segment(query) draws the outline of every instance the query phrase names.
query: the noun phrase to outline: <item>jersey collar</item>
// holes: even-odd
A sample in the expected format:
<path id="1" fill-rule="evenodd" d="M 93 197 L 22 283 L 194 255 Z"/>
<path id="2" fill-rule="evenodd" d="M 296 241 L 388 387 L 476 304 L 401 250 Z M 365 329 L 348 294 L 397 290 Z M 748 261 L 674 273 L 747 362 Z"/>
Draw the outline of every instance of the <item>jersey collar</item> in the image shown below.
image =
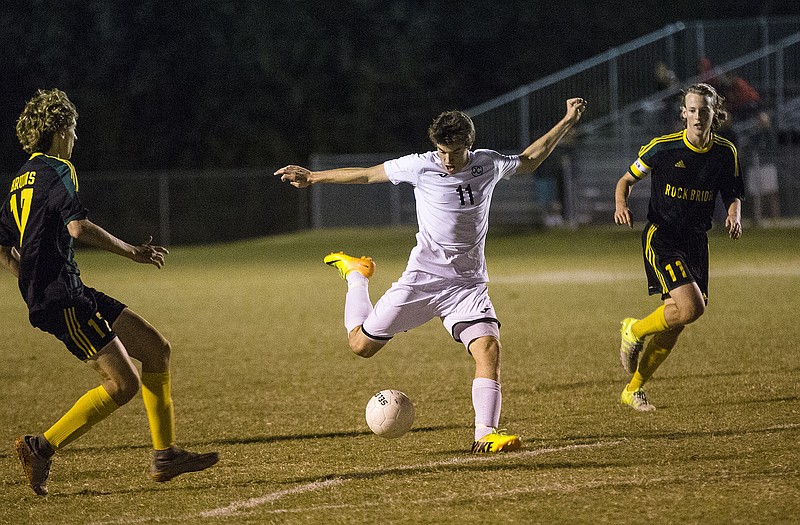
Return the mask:
<path id="1" fill-rule="evenodd" d="M 691 144 L 687 137 L 687 131 L 684 129 L 682 133 L 683 142 L 689 149 L 697 153 L 705 153 L 709 151 L 713 145 L 714 141 L 714 133 L 711 134 L 711 140 L 706 148 L 698 148 Z"/>

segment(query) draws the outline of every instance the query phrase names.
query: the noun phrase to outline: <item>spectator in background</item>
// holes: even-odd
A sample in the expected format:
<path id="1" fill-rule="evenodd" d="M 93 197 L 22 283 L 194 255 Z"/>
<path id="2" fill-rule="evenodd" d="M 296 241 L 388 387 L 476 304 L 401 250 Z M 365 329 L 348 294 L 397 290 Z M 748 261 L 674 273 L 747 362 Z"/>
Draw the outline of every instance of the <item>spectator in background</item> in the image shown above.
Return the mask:
<path id="1" fill-rule="evenodd" d="M 749 175 L 746 179 L 748 192 L 754 199 L 754 203 L 756 220 L 766 216 L 776 218 L 780 216 L 780 202 L 778 176 L 776 161 L 777 134 L 772 124 L 772 119 L 766 111 L 759 111 L 756 120 L 756 130 L 751 139 L 752 156 L 753 160 Z"/>
<path id="2" fill-rule="evenodd" d="M 654 75 L 658 92 L 675 89 L 676 93 L 665 98 L 662 103 L 660 108 L 658 121 L 659 129 L 665 128 L 671 130 L 675 130 L 679 129 L 681 123 L 679 118 L 680 112 L 680 94 L 678 88 L 680 82 L 678 76 L 668 66 L 664 61 L 658 61 L 655 66 Z"/>
<path id="3" fill-rule="evenodd" d="M 730 73 L 716 74 L 713 64 L 708 58 L 702 58 L 699 63 L 698 70 L 702 80 L 713 86 L 724 99 L 724 106 L 730 116 L 736 121 L 740 121 L 755 116 L 759 109 L 761 100 L 759 92 L 741 76 Z"/>
<path id="4" fill-rule="evenodd" d="M 742 77 L 735 75 L 723 75 L 721 82 L 721 93 L 725 98 L 725 106 L 728 111 L 733 114 L 735 119 L 743 120 L 755 116 L 759 109 L 761 97 L 757 90 Z"/>

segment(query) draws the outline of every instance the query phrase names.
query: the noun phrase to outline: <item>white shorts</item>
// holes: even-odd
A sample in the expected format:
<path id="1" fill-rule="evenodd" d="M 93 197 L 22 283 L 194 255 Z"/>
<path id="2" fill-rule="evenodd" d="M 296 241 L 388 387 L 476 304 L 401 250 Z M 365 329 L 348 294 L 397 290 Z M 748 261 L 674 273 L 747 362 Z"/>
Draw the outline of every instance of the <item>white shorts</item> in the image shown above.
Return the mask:
<path id="1" fill-rule="evenodd" d="M 461 283 L 422 272 L 414 271 L 406 271 L 376 303 L 372 312 L 362 325 L 362 332 L 372 339 L 380 341 L 390 339 L 397 333 L 406 331 L 419 326 L 436 317 L 441 318 L 445 327 L 455 340 L 461 342 L 459 336 L 467 325 L 483 322 L 499 326 L 493 306 L 489 297 L 486 283 Z M 500 331 L 496 331 L 498 339 Z"/>

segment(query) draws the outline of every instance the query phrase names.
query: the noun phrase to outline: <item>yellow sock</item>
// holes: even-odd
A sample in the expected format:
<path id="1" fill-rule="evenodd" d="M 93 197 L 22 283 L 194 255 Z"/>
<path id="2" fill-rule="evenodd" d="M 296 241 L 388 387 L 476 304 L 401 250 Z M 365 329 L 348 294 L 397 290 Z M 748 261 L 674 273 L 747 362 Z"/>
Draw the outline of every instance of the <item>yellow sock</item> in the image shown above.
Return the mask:
<path id="1" fill-rule="evenodd" d="M 626 391 L 632 392 L 637 390 L 642 387 L 645 381 L 637 370 L 634 374 L 631 380 L 626 387 Z"/>
<path id="2" fill-rule="evenodd" d="M 630 382 L 626 388 L 629 391 L 635 391 L 642 387 L 644 383 L 648 380 L 669 354 L 671 350 L 659 347 L 656 343 L 655 339 L 651 339 L 644 351 L 639 362 L 638 368 Z"/>
<path id="3" fill-rule="evenodd" d="M 634 336 L 640 339 L 653 334 L 667 330 L 669 327 L 666 321 L 664 311 L 666 306 L 662 305 L 646 317 L 634 323 L 631 329 Z"/>
<path id="4" fill-rule="evenodd" d="M 171 394 L 171 380 L 169 371 L 158 373 L 141 373 L 142 389 L 142 395 L 149 422 L 154 449 L 161 450 L 170 448 L 175 443 L 174 418 L 174 412 Z"/>
<path id="5" fill-rule="evenodd" d="M 65 414 L 49 429 L 44 434 L 45 439 L 51 444 L 54 451 L 70 443 L 84 434 L 94 425 L 108 416 L 119 407 L 113 400 L 103 386 L 99 386 L 85 393 L 73 406 L 69 411 Z"/>

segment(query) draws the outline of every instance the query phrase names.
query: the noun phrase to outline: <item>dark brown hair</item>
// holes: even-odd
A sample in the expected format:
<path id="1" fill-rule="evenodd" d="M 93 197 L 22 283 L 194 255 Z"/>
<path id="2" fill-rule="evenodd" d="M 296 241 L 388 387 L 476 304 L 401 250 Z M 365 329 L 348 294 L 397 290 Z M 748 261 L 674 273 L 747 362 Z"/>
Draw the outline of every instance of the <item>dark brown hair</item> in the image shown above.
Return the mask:
<path id="1" fill-rule="evenodd" d="M 469 149 L 474 143 L 476 134 L 474 125 L 471 118 L 465 113 L 461 111 L 453 110 L 441 113 L 434 119 L 428 130 L 428 136 L 434 146 L 441 145 L 451 146 L 462 144 Z"/>

